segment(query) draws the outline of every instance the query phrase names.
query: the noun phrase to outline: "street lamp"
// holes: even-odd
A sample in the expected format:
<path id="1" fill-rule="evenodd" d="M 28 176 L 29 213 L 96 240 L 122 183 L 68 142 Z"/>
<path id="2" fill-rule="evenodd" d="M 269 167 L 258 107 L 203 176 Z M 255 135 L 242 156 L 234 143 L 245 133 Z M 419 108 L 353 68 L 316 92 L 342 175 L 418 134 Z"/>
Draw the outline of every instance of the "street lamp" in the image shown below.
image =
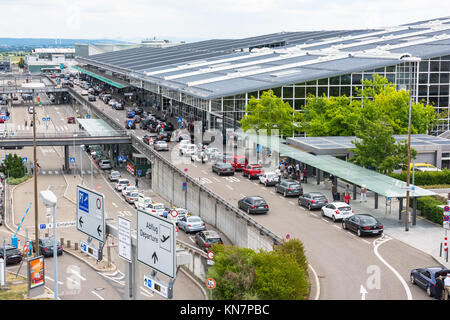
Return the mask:
<path id="1" fill-rule="evenodd" d="M 409 105 L 408 128 L 408 152 L 407 175 L 406 180 L 407 185 L 406 198 L 406 208 L 405 227 L 405 231 L 409 231 L 409 216 L 410 194 L 410 174 L 411 168 L 410 170 L 411 160 L 411 104 L 412 96 L 411 98 L 412 90 L 412 84 L 411 80 L 412 76 L 412 63 L 415 62 L 418 64 L 421 60 L 419 57 L 404 56 L 400 58 L 401 61 L 408 62 L 409 68 Z"/>
<path id="2" fill-rule="evenodd" d="M 36 111 L 34 105 L 34 98 L 36 89 L 42 89 L 46 87 L 44 83 L 29 82 L 31 83 L 23 83 L 21 88 L 28 89 L 32 89 L 32 96 L 33 118 L 33 151 L 34 173 L 34 199 L 35 221 L 35 257 L 39 256 L 39 237 L 38 220 L 37 185 L 37 172 L 38 166 L 37 168 L 36 145 Z"/>
<path id="3" fill-rule="evenodd" d="M 80 145 L 80 170 L 81 180 L 81 184 L 84 185 L 84 178 L 82 163 L 82 150 L 84 147 L 84 145 Z"/>
<path id="4" fill-rule="evenodd" d="M 56 208 L 57 198 L 53 192 L 49 190 L 40 191 L 40 198 L 44 205 L 49 208 L 53 208 L 53 237 L 54 243 L 53 248 L 54 270 L 54 299 L 57 300 L 58 298 L 58 279 L 57 256 L 57 244 L 56 221 Z M 38 248 L 38 242 L 35 247 Z"/>

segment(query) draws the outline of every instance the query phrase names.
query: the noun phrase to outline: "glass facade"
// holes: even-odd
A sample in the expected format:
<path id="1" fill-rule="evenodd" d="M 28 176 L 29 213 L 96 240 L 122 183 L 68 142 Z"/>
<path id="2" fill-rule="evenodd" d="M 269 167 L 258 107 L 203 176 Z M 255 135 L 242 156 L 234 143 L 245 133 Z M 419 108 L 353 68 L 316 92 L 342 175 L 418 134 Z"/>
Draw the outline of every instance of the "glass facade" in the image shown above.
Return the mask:
<path id="1" fill-rule="evenodd" d="M 450 55 L 422 60 L 419 64 L 418 71 L 415 63 L 406 63 L 326 78 L 272 88 L 274 94 L 290 104 L 296 110 L 303 110 L 309 95 L 320 96 L 337 96 L 346 95 L 352 100 L 361 98 L 357 97 L 356 88 L 362 88 L 361 81 L 365 79 L 371 79 L 373 74 L 377 74 L 386 77 L 389 82 L 395 83 L 398 89 L 411 89 L 415 101 L 433 105 L 439 115 L 440 123 L 430 134 L 438 134 L 449 129 Z M 238 128 L 238 121 L 243 117 L 246 106 L 251 97 L 259 98 L 262 92 L 270 89 L 251 92 L 209 100 L 198 98 L 170 89 L 144 83 L 144 89 L 161 94 L 163 98 L 163 105 L 168 105 L 167 101 L 171 101 L 171 107 L 175 115 L 180 116 L 189 121 L 202 120 L 209 123 L 209 128 L 221 129 L 223 124 L 228 128 Z"/>

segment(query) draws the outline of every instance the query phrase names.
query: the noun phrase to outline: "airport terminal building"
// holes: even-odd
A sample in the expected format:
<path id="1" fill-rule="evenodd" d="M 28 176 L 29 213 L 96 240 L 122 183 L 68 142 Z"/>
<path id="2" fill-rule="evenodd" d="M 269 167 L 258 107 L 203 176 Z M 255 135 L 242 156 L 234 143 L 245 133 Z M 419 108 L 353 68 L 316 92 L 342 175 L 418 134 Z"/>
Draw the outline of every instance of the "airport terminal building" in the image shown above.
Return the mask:
<path id="1" fill-rule="evenodd" d="M 450 48 L 450 17 L 379 29 L 302 32 L 285 32 L 240 39 L 215 39 L 165 48 L 155 48 L 143 47 L 77 58 L 78 70 L 127 84 L 127 88 L 122 89 L 136 92 L 145 100 L 154 103 L 176 116 L 180 116 L 188 121 L 201 120 L 211 129 L 236 128 L 244 113 L 245 107 L 252 95 L 258 98 L 262 91 L 270 89 L 297 110 L 302 110 L 309 94 L 335 96 L 344 95 L 357 100 L 355 88 L 361 86 L 361 80 L 371 78 L 374 73 L 384 76 L 400 88 L 410 89 L 414 101 L 433 105 L 440 116 L 441 124 L 429 133 L 440 134 L 449 130 Z"/>

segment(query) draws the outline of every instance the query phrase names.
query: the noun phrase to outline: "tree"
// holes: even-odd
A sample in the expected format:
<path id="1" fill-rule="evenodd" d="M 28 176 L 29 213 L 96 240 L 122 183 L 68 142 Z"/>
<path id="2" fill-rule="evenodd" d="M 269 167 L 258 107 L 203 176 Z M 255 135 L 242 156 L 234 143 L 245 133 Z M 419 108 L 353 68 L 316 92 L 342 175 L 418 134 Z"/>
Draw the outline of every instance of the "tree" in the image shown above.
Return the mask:
<path id="1" fill-rule="evenodd" d="M 24 59 L 22 58 L 20 58 L 18 63 L 18 67 L 21 69 L 23 69 L 25 65 Z"/>
<path id="2" fill-rule="evenodd" d="M 292 136 L 294 132 L 300 131 L 300 127 L 296 126 L 299 122 L 300 118 L 299 112 L 294 110 L 287 102 L 285 102 L 280 98 L 274 95 L 273 90 L 268 90 L 270 91 L 263 92 L 259 100 L 252 96 L 246 107 L 244 116 L 239 122 L 241 125 L 243 130 L 246 131 L 250 129 L 258 130 L 263 129 L 267 130 L 267 135 L 271 135 L 271 131 L 274 129 L 278 129 L 280 134 L 287 136 Z"/>
<path id="3" fill-rule="evenodd" d="M 407 141 L 396 142 L 393 136 L 393 129 L 386 119 L 382 118 L 374 121 L 363 120 L 361 126 L 365 128 L 358 133 L 357 137 L 360 138 L 360 141 L 353 141 L 355 148 L 350 150 L 355 154 L 349 161 L 367 168 L 372 168 L 384 174 L 388 173 L 392 173 L 394 169 L 400 169 L 401 165 L 407 163 Z M 411 159 L 415 158 L 417 154 L 416 150 L 411 148 Z"/>
<path id="4" fill-rule="evenodd" d="M 410 94 L 406 90 L 396 91 L 396 87 L 384 77 L 374 74 L 371 79 L 362 80 L 362 88 L 355 87 L 356 97 L 361 98 L 351 100 L 347 96 L 337 97 L 318 97 L 310 96 L 305 107 L 304 114 L 301 121 L 306 133 L 311 136 L 355 136 L 365 127 L 361 127 L 361 119 L 372 121 L 383 118 L 385 122 L 391 126 L 394 134 L 406 134 L 408 130 L 409 104 Z M 436 124 L 437 114 L 432 106 L 421 103 L 411 103 L 411 130 L 412 134 L 425 133 Z"/>
<path id="5" fill-rule="evenodd" d="M 25 171 L 26 169 L 24 165 L 23 166 L 22 158 L 17 156 L 17 154 L 13 155 L 9 154 L 4 161 L 0 168 L 0 171 L 4 173 L 7 176 L 14 178 L 20 178 L 24 176 L 25 176 Z"/>

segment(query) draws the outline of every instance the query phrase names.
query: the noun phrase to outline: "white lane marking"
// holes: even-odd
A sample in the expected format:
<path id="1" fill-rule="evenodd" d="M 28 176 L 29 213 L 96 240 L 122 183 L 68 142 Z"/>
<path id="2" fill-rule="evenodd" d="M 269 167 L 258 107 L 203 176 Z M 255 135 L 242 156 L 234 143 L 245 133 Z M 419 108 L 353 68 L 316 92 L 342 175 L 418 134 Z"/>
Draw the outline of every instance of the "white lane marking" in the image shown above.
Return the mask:
<path id="1" fill-rule="evenodd" d="M 205 170 L 201 170 L 203 174 L 207 175 L 207 172 Z"/>
<path id="2" fill-rule="evenodd" d="M 329 221 L 323 218 L 321 219 L 327 223 L 329 223 Z"/>
<path id="3" fill-rule="evenodd" d="M 401 275 L 390 265 L 382 258 L 378 251 L 379 246 L 384 243 L 392 239 L 389 238 L 387 239 L 383 239 L 380 241 L 375 241 L 374 244 L 374 251 L 375 255 L 379 258 L 379 260 L 389 268 L 399 280 L 404 288 L 406 293 L 407 297 L 408 300 L 412 300 L 412 295 L 410 290 L 407 284 Z"/>
<path id="4" fill-rule="evenodd" d="M 195 242 L 195 240 L 191 237 L 193 236 L 189 236 L 189 238 L 194 244 Z"/>
<path id="5" fill-rule="evenodd" d="M 118 207 L 117 204 L 116 205 L 113 201 L 112 204 L 112 205 L 117 208 Z"/>
<path id="6" fill-rule="evenodd" d="M 288 201 L 288 203 L 292 204 L 290 205 L 295 205 L 295 203 L 291 201 Z"/>
<path id="7" fill-rule="evenodd" d="M 334 225 L 332 226 L 338 229 L 341 230 L 342 228 L 336 225 Z"/>
<path id="8" fill-rule="evenodd" d="M 104 300 L 106 300 L 104 298 L 99 295 L 99 294 L 94 291 L 92 291 L 90 292 L 99 298 L 99 299 Z"/>
<path id="9" fill-rule="evenodd" d="M 245 195 L 241 193 L 239 194 L 243 197 L 245 197 Z"/>
<path id="10" fill-rule="evenodd" d="M 68 273 L 70 273 L 76 276 L 80 279 L 84 281 L 87 281 L 85 280 L 87 279 L 80 275 L 80 273 L 76 270 L 75 270 L 69 266 L 68 271 Z"/>
<path id="11" fill-rule="evenodd" d="M 226 186 L 227 188 L 231 190 L 234 190 L 231 186 L 227 185 Z"/>
<path id="12" fill-rule="evenodd" d="M 310 263 L 309 265 L 308 263 L 308 267 L 312 270 L 315 280 L 317 288 L 316 297 L 315 295 L 314 300 L 319 300 L 320 294 L 320 283 L 319 278 L 316 272 Z"/>
<path id="13" fill-rule="evenodd" d="M 45 277 L 45 278 L 53 282 L 54 282 L 54 279 L 50 278 L 52 277 L 46 276 Z M 58 284 L 61 285 L 63 285 L 65 283 L 58 280 Z"/>
<path id="14" fill-rule="evenodd" d="M 143 287 L 141 285 L 141 294 L 142 292 L 145 296 L 146 295 L 150 297 L 153 297 L 154 295 L 149 291 Z"/>
<path id="15" fill-rule="evenodd" d="M 217 181 L 215 182 L 220 182 L 222 181 L 215 177 L 211 177 L 215 180 Z"/>

